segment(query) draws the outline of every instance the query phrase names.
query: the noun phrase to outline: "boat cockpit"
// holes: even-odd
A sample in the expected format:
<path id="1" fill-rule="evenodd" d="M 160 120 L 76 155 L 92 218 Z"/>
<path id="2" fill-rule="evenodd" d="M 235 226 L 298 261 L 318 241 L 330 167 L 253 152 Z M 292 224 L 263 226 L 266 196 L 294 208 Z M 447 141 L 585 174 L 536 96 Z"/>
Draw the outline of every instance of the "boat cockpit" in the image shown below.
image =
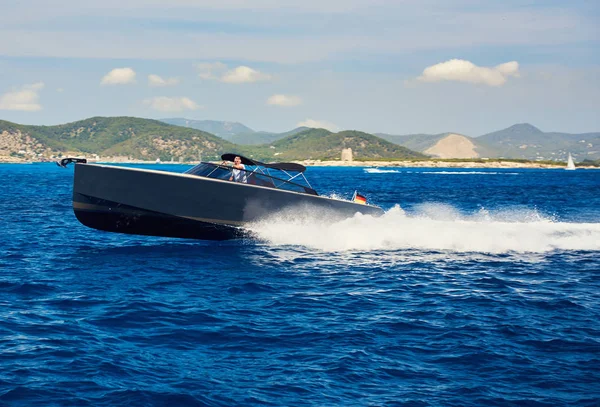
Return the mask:
<path id="1" fill-rule="evenodd" d="M 319 194 L 313 189 L 303 173 L 307 169 L 303 166 L 295 163 L 262 163 L 239 155 L 231 154 L 224 154 L 221 158 L 225 161 L 234 161 L 235 157 L 240 157 L 245 169 L 238 169 L 234 171 L 241 171 L 237 178 L 243 183 L 247 184 L 313 195 Z M 221 180 L 232 181 L 234 168 L 224 163 L 218 164 L 206 162 L 202 162 L 185 172 L 186 174 Z"/>

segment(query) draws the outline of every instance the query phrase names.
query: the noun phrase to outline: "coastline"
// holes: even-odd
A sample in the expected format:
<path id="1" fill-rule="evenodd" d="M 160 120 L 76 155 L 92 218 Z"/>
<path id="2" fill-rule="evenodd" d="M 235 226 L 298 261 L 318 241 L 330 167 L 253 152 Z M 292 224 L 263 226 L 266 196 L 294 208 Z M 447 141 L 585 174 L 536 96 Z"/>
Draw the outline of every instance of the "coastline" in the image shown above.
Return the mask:
<path id="1" fill-rule="evenodd" d="M 417 161 L 410 160 L 390 161 L 348 161 L 332 160 L 328 161 L 314 160 L 294 160 L 293 162 L 309 167 L 369 167 L 373 168 L 380 167 L 413 168 L 463 168 L 467 169 L 471 168 L 490 169 L 516 169 L 520 168 L 541 169 L 564 169 L 567 165 L 563 163 L 552 164 L 548 163 L 526 162 L 517 162 L 508 160 L 470 161 L 421 160 Z M 157 164 L 156 161 L 132 160 L 101 160 L 89 159 L 88 162 L 102 164 L 134 164 L 157 165 L 197 165 L 200 161 L 176 162 L 162 162 Z M 0 164 L 31 164 L 52 163 L 55 161 L 0 160 Z M 577 169 L 600 169 L 600 167 L 576 165 Z"/>
<path id="2" fill-rule="evenodd" d="M 567 165 L 563 163 L 550 164 L 548 163 L 524 162 L 504 161 L 500 160 L 480 161 L 455 161 L 433 160 L 411 161 L 347 161 L 343 162 L 339 161 L 319 161 L 307 160 L 305 161 L 294 161 L 307 166 L 315 166 L 328 167 L 332 166 L 345 167 L 374 167 L 423 168 L 478 168 L 501 169 L 531 168 L 536 169 L 564 169 Z M 577 168 L 586 169 L 598 169 L 598 167 L 588 166 L 577 166 Z"/>

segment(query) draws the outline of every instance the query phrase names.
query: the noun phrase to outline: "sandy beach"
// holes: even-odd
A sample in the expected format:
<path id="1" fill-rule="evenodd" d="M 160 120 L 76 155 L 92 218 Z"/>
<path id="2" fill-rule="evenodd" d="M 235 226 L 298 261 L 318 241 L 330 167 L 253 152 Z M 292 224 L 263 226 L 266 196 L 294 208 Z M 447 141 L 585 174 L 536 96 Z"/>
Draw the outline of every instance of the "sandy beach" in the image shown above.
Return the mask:
<path id="1" fill-rule="evenodd" d="M 307 166 L 324 167 L 369 167 L 436 168 L 539 168 L 551 169 L 554 168 L 558 169 L 565 168 L 566 164 L 562 163 L 550 164 L 552 163 L 522 162 L 495 160 L 483 161 L 422 160 L 416 161 L 411 160 L 401 161 L 349 161 L 333 160 L 329 161 L 313 160 L 295 160 L 294 162 Z M 134 160 L 129 160 L 119 157 L 116 159 L 88 159 L 89 163 L 110 164 L 158 164 L 154 161 Z M 0 157 L 0 163 L 27 164 L 31 164 L 35 162 L 13 157 Z M 200 161 L 191 161 L 187 162 L 163 162 L 159 164 L 171 165 L 175 164 L 188 165 L 196 165 Z M 577 168 L 588 169 L 599 169 L 599 167 L 577 165 Z M 48 160 L 39 162 L 52 162 Z M 214 163 L 220 163 L 220 161 L 214 161 Z"/>

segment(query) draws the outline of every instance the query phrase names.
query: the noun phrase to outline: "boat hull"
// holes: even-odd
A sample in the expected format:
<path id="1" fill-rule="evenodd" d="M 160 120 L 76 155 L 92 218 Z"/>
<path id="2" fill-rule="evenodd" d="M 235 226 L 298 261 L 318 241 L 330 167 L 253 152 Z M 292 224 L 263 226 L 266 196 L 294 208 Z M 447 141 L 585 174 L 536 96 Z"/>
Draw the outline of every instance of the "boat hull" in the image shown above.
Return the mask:
<path id="1" fill-rule="evenodd" d="M 104 231 L 141 235 L 214 240 L 226 240 L 245 236 L 243 228 L 189 219 L 156 212 L 78 194 L 74 203 L 74 212 L 79 222 L 86 226 Z"/>
<path id="2" fill-rule="evenodd" d="M 243 225 L 263 219 L 285 209 L 330 211 L 336 216 L 345 217 L 352 216 L 357 212 L 379 216 L 383 211 L 378 207 L 293 192 L 183 174 L 141 169 L 91 164 L 76 164 L 73 197 L 73 206 L 76 217 L 83 225 L 106 231 L 133 234 L 213 240 L 222 240 L 242 237 L 247 234 Z"/>

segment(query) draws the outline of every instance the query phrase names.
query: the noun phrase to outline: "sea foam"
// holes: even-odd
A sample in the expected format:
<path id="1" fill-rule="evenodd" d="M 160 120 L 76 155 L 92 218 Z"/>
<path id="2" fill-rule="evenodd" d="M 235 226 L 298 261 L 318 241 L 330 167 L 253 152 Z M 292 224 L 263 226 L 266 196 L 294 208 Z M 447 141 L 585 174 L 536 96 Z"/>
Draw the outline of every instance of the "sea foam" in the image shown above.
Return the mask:
<path id="1" fill-rule="evenodd" d="M 297 245 L 328 252 L 414 249 L 432 251 L 499 253 L 543 253 L 555 250 L 600 250 L 600 223 L 567 223 L 542 215 L 535 210 L 509 209 L 497 211 L 480 210 L 470 214 L 463 214 L 451 206 L 436 204 L 425 204 L 408 213 L 397 205 L 379 217 L 357 214 L 350 218 L 342 219 L 333 214 L 308 208 L 281 212 L 253 224 L 248 228 L 254 237 L 271 245 Z"/>

